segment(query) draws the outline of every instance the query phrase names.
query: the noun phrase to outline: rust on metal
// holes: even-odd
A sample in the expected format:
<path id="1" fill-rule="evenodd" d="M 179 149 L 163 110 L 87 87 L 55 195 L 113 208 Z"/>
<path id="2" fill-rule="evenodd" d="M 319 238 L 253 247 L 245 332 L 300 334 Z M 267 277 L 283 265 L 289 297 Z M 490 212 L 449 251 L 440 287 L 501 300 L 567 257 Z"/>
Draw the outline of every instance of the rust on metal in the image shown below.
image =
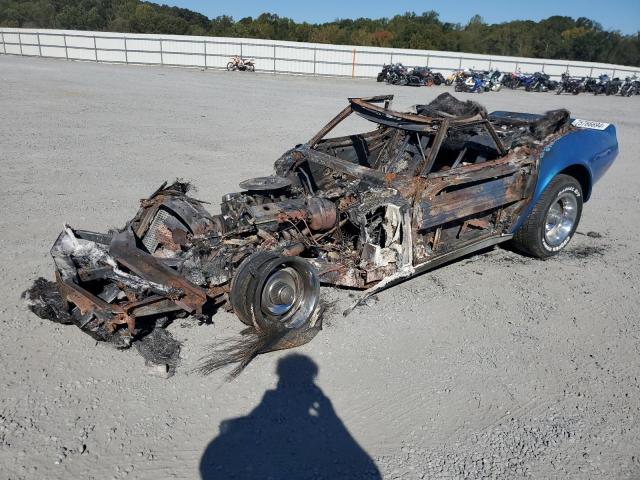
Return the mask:
<path id="1" fill-rule="evenodd" d="M 543 145 L 560 137 L 572 127 L 558 121 L 541 134 L 524 120 L 493 117 L 475 102 L 461 102 L 445 94 L 429 104 L 416 106 L 416 112 L 396 112 L 389 108 L 393 95 L 349 99 L 348 105 L 305 144 L 298 145 L 275 160 L 274 175 L 243 182 L 240 191 L 223 196 L 219 213 L 210 214 L 204 202 L 189 196 L 190 186 L 183 182 L 165 183 L 140 203 L 138 213 L 118 232 L 103 234 L 65 228 L 52 248 L 59 291 L 67 309 L 81 327 L 99 339 L 119 332 L 133 336 L 140 319 L 175 315 L 182 311 L 202 317 L 211 315 L 219 308 L 231 309 L 236 277 L 246 259 L 301 258 L 310 264 L 321 283 L 361 289 L 395 284 L 478 245 L 492 245 L 510 236 L 512 226 L 533 195 Z M 326 139 L 331 131 L 353 113 L 374 123 L 371 132 Z M 288 336 L 271 347 L 285 348 L 307 340 L 318 330 L 314 327 Z M 291 294 L 280 284 L 274 296 Z"/>

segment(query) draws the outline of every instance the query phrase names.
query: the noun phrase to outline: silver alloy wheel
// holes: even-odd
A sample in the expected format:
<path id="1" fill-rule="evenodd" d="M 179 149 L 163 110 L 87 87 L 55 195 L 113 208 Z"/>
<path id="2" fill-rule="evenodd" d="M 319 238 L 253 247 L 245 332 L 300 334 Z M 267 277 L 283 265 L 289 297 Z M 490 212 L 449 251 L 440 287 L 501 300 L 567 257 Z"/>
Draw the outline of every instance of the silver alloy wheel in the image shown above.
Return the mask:
<path id="1" fill-rule="evenodd" d="M 545 221 L 545 239 L 547 244 L 552 247 L 556 247 L 562 244 L 571 233 L 577 216 L 578 208 L 576 196 L 571 192 L 568 191 L 561 194 L 551 206 L 547 213 Z"/>

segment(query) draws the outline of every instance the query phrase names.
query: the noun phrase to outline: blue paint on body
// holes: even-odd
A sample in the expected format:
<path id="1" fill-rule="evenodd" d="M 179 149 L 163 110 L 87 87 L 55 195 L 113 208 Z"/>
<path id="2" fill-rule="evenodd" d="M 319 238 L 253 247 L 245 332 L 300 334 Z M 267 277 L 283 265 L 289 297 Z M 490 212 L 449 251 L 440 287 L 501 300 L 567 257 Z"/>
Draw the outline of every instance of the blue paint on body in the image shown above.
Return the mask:
<path id="1" fill-rule="evenodd" d="M 618 146 L 615 127 L 611 124 L 605 130 L 586 129 L 581 128 L 569 133 L 546 146 L 540 156 L 539 172 L 535 190 L 532 199 L 512 229 L 512 233 L 518 229 L 529 215 L 542 194 L 554 177 L 568 168 L 583 168 L 588 175 L 588 186 L 583 193 L 585 202 L 589 199 L 593 186 L 604 174 L 614 161 L 618 153 Z"/>

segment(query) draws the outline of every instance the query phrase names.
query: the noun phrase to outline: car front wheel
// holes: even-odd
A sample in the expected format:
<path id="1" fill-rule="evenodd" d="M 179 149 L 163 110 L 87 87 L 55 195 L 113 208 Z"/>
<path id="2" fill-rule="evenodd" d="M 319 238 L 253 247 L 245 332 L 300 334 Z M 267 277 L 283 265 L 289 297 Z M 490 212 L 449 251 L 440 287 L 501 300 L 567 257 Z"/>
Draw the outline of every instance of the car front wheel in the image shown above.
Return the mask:
<path id="1" fill-rule="evenodd" d="M 575 232 L 581 216 L 583 201 L 582 190 L 579 182 L 573 177 L 561 174 L 556 176 L 545 190 L 527 219 L 514 235 L 513 242 L 516 247 L 523 252 L 542 259 L 550 257 L 558 253 L 569 243 Z"/>
<path id="2" fill-rule="evenodd" d="M 254 326 L 257 331 L 286 330 L 307 328 L 318 314 L 321 307 L 319 299 L 320 283 L 315 269 L 304 258 L 279 256 L 269 252 L 258 252 L 244 260 L 237 270 L 231 284 L 230 300 L 236 314 L 243 323 Z"/>

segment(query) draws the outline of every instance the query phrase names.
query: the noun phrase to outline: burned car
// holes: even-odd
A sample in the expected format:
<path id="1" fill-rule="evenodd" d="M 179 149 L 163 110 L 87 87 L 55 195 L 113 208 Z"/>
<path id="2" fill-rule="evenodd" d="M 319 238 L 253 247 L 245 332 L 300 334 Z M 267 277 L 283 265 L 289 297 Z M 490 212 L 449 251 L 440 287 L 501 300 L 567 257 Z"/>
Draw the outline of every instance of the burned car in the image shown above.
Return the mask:
<path id="1" fill-rule="evenodd" d="M 254 339 L 231 359 L 245 364 L 254 354 L 301 345 L 314 337 L 321 325 L 320 284 L 365 290 L 360 299 L 474 251 L 507 241 L 526 254 L 545 259 L 557 253 L 571 240 L 593 186 L 615 159 L 618 149 L 614 125 L 573 119 L 567 110 L 554 110 L 541 115 L 500 111 L 488 114 L 482 106 L 443 94 L 428 105 L 417 105 L 412 113 L 391 110 L 392 95 L 349 99 L 346 107 L 311 139 L 276 159 L 273 175 L 242 181 L 239 192 L 223 195 L 219 213 L 208 212 L 203 201 L 190 196 L 187 183 L 164 184 L 141 203 L 138 213 L 120 230 L 99 234 L 66 226 L 51 249 L 55 267 L 56 294 L 30 296 L 37 313 L 71 322 L 95 338 L 126 346 L 152 322 L 189 314 L 204 323 L 221 307 L 234 312 Z M 328 138 L 331 131 L 353 113 L 374 124 L 367 133 Z M 213 359 L 202 368 L 206 373 L 222 365 Z"/>

